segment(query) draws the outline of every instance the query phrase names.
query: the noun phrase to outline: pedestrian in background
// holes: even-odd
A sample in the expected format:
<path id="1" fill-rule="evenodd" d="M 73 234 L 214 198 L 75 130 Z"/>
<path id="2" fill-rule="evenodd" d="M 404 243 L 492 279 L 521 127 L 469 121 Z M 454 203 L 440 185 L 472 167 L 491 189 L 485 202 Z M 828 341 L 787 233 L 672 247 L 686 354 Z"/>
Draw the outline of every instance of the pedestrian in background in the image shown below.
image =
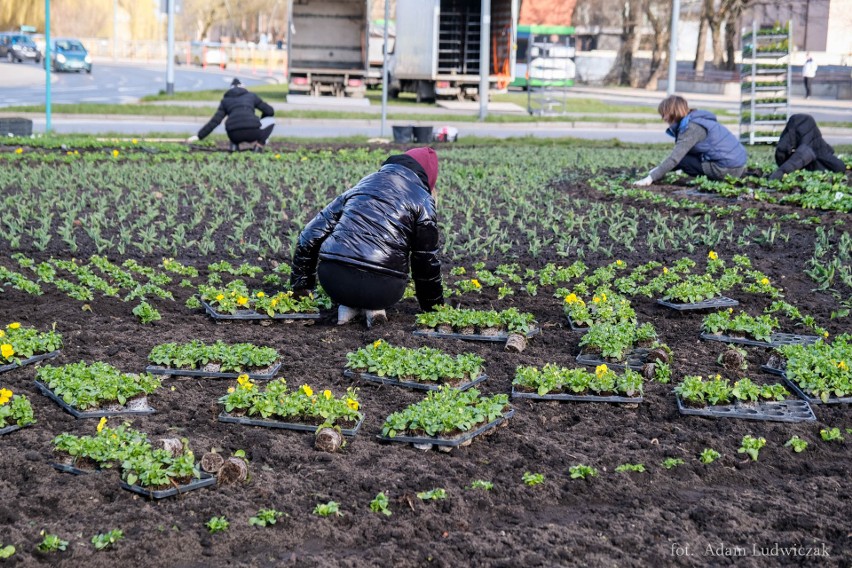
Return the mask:
<path id="1" fill-rule="evenodd" d="M 231 143 L 230 151 L 238 151 L 240 143 L 253 143 L 253 150 L 257 152 L 262 151 L 274 127 L 274 123 L 271 119 L 274 115 L 274 109 L 257 95 L 245 89 L 239 79 L 234 78 L 229 89 L 224 95 L 214 116 L 199 130 L 198 134 L 187 139 L 188 144 L 206 138 L 227 116 L 225 127 L 228 137 Z M 256 109 L 262 113 L 259 119 L 256 114 Z"/>
<path id="2" fill-rule="evenodd" d="M 678 95 L 670 95 L 659 104 L 658 111 L 662 119 L 671 126 L 665 132 L 675 138 L 675 146 L 670 155 L 644 178 L 633 183 L 637 186 L 648 186 L 661 180 L 670 170 L 681 170 L 689 176 L 705 176 L 713 180 L 722 180 L 727 176 L 740 177 L 745 170 L 747 155 L 745 148 L 727 128 L 718 123 L 716 116 L 708 111 L 690 109 L 686 100 Z"/>
<path id="3" fill-rule="evenodd" d="M 387 158 L 378 172 L 366 176 L 353 187 L 336 198 L 311 221 L 300 234 L 293 258 L 291 284 L 294 294 L 300 296 L 307 294 L 316 286 L 317 279 L 332 300 L 339 304 L 337 324 L 343 325 L 359 315 L 365 315 L 368 328 L 387 319 L 385 310 L 403 297 L 411 271 L 417 299 L 422 310 L 426 311 L 444 302 L 440 261 L 437 256 L 439 235 L 434 194 L 438 171 L 438 158 L 433 148 L 421 147 Z"/>
<path id="4" fill-rule="evenodd" d="M 812 83 L 818 68 L 818 65 L 813 60 L 809 52 L 806 55 L 806 61 L 803 66 L 802 73 L 806 94 L 806 99 L 810 99 Z"/>

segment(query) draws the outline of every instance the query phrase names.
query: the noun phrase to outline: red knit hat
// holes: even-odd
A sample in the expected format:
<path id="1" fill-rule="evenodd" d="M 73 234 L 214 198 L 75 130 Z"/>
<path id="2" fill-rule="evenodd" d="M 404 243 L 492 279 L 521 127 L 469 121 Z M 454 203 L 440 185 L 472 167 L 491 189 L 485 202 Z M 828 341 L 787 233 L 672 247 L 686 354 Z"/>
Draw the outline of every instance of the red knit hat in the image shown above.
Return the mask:
<path id="1" fill-rule="evenodd" d="M 430 192 L 434 190 L 438 175 L 439 168 L 437 154 L 431 147 L 420 147 L 405 152 L 405 154 L 411 157 L 419 163 L 426 173 Z"/>

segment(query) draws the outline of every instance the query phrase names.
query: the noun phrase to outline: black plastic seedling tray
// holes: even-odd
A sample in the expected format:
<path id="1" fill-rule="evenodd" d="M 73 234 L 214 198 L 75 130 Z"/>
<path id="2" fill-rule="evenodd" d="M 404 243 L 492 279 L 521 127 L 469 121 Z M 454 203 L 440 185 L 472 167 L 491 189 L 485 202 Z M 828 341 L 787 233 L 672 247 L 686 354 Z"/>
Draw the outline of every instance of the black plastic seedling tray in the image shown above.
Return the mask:
<path id="1" fill-rule="evenodd" d="M 584 332 L 588 330 L 590 328 L 588 327 L 576 326 L 573 322 L 572 318 L 568 315 L 566 313 L 566 317 L 568 321 L 569 327 L 572 331 L 580 332 Z"/>
<path id="2" fill-rule="evenodd" d="M 722 334 L 705 333 L 700 333 L 700 337 L 705 340 L 715 341 L 752 346 L 771 348 L 786 345 L 800 344 L 801 345 L 810 345 L 816 342 L 820 338 L 816 336 L 781 333 L 773 333 L 770 337 L 770 341 L 768 342 L 746 338 L 729 336 Z"/>
<path id="3" fill-rule="evenodd" d="M 677 303 L 659 299 L 656 302 L 661 305 L 665 306 L 678 311 L 699 310 L 705 309 L 724 308 L 736 306 L 740 303 L 736 300 L 724 296 L 721 297 L 694 303 Z"/>
<path id="4" fill-rule="evenodd" d="M 61 472 L 65 473 L 69 473 L 75 475 L 86 475 L 92 473 L 100 473 L 103 469 L 87 470 L 82 469 L 69 465 L 55 462 L 51 462 L 50 465 L 55 469 Z"/>
<path id="5" fill-rule="evenodd" d="M 27 426 L 20 426 L 16 424 L 14 425 L 7 426 L 1 429 L 0 430 L 0 436 L 6 435 L 26 427 Z"/>
<path id="6" fill-rule="evenodd" d="M 497 426 L 514 415 L 514 409 L 511 409 L 502 416 L 480 427 L 454 438 L 426 437 L 402 436 L 390 437 L 379 435 L 376 437 L 382 441 L 415 444 L 415 445 L 428 444 L 436 446 L 453 447 L 457 447 L 463 443 L 480 435 Z"/>
<path id="7" fill-rule="evenodd" d="M 785 371 L 782 369 L 772 366 L 768 364 L 761 365 L 761 370 L 768 373 L 778 376 L 784 377 Z"/>
<path id="8" fill-rule="evenodd" d="M 125 489 L 153 499 L 161 499 L 185 493 L 194 490 L 215 485 L 217 481 L 215 477 L 205 472 L 200 473 L 201 478 L 184 485 L 165 490 L 150 490 L 138 485 L 131 485 L 123 481 L 120 482 L 120 486 Z"/>
<path id="9" fill-rule="evenodd" d="M 32 356 L 17 363 L 13 363 L 1 366 L 0 367 L 0 373 L 6 372 L 21 367 L 41 361 L 53 358 L 59 355 L 60 350 L 56 350 L 51 352 Z"/>
<path id="10" fill-rule="evenodd" d="M 78 419 L 138 415 L 149 415 L 156 412 L 154 408 L 141 409 L 137 410 L 130 409 L 117 411 L 102 411 L 98 410 L 88 411 L 81 411 L 71 406 L 44 384 L 35 380 L 35 384 L 44 395 L 51 399 L 67 412 Z"/>
<path id="11" fill-rule="evenodd" d="M 767 402 L 759 402 L 752 405 L 746 405 L 738 402 L 731 405 L 719 405 L 700 408 L 694 408 L 684 405 L 680 397 L 676 395 L 679 412 L 684 415 L 698 416 L 714 418 L 735 418 L 753 420 L 787 422 L 817 421 L 810 404 L 804 400 L 791 400 Z"/>
<path id="12" fill-rule="evenodd" d="M 367 373 L 354 371 L 347 369 L 343 373 L 345 377 L 359 379 L 374 383 L 385 384 L 421 390 L 426 390 L 431 391 L 438 390 L 444 385 L 431 382 L 402 381 L 387 377 L 382 377 Z M 488 378 L 484 373 L 474 380 L 465 382 L 451 388 L 461 391 L 466 390 L 484 381 Z"/>
<path id="13" fill-rule="evenodd" d="M 307 432 L 316 432 L 318 426 L 296 423 L 290 423 L 278 420 L 266 419 L 255 419 L 231 415 L 223 410 L 218 417 L 219 422 L 232 423 L 243 425 L 271 428 L 276 428 Z M 363 421 L 363 417 L 351 429 L 341 429 L 340 433 L 345 436 L 355 436 L 358 432 Z"/>
<path id="14" fill-rule="evenodd" d="M 304 313 L 276 314 L 270 317 L 266 314 L 260 313 L 253 310 L 239 310 L 234 314 L 222 314 L 217 311 L 205 301 L 201 300 L 201 303 L 207 314 L 217 321 L 240 320 L 317 320 L 321 317 L 319 313 Z"/>
<path id="15" fill-rule="evenodd" d="M 459 339 L 463 340 L 502 343 L 507 341 L 510 334 L 505 332 L 499 334 L 494 336 L 488 336 L 477 334 L 472 334 L 442 333 L 435 331 L 427 331 L 415 330 L 412 335 L 422 337 L 448 339 Z M 525 337 L 530 338 L 536 335 L 540 332 L 540 328 L 533 328 Z"/>
<path id="16" fill-rule="evenodd" d="M 595 354 L 587 354 L 582 352 L 576 357 L 576 361 L 580 364 L 587 366 L 597 366 L 605 364 L 608 368 L 615 369 L 623 369 L 627 368 L 633 370 L 640 371 L 645 363 L 650 350 L 645 348 L 637 348 L 628 352 L 625 362 L 610 362 Z"/>
<path id="17" fill-rule="evenodd" d="M 787 377 L 786 373 L 781 375 L 786 384 L 799 396 L 810 404 L 819 405 L 844 404 L 848 404 L 852 403 L 852 397 L 829 397 L 827 401 L 824 401 L 820 398 L 805 393 L 799 385 Z"/>
<path id="18" fill-rule="evenodd" d="M 276 362 L 266 373 L 249 372 L 245 373 L 229 372 L 213 372 L 201 370 L 193 370 L 169 368 L 151 365 L 146 367 L 145 371 L 152 374 L 161 375 L 179 376 L 216 379 L 220 378 L 227 379 L 237 379 L 240 375 L 245 374 L 252 380 L 269 380 L 273 379 L 281 367 L 283 362 Z"/>
<path id="19" fill-rule="evenodd" d="M 563 393 L 539 395 L 535 392 L 527 392 L 516 390 L 513 385 L 511 393 L 511 398 L 519 398 L 544 401 L 560 401 L 583 402 L 629 403 L 640 403 L 644 401 L 643 396 L 628 397 L 626 396 L 605 396 L 593 395 L 563 394 Z"/>

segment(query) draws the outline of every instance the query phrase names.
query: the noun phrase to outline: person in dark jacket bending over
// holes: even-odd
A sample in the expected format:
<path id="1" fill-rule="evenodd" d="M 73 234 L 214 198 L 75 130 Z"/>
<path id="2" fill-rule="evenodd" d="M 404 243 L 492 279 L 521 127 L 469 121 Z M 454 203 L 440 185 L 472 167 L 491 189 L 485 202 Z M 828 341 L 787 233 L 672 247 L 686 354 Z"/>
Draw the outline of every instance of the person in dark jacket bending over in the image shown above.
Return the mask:
<path id="1" fill-rule="evenodd" d="M 260 120 L 274 116 L 274 109 L 257 95 L 243 88 L 241 82 L 235 78 L 231 83 L 230 89 L 225 93 L 215 114 L 199 131 L 197 135 L 186 139 L 190 143 L 206 137 L 227 117 L 225 128 L 231 144 L 231 151 L 237 151 L 240 143 L 254 143 L 254 151 L 261 151 L 265 145 L 274 127 L 274 122 L 264 125 Z M 256 116 L 255 109 L 261 110 L 261 119 Z"/>
<path id="2" fill-rule="evenodd" d="M 775 159 L 778 167 L 768 178 L 772 180 L 779 180 L 786 174 L 798 170 L 843 172 L 847 169 L 845 163 L 835 156 L 833 147 L 825 142 L 817 125 L 812 116 L 805 114 L 793 114 L 789 119 L 781 135 L 775 151 Z"/>
<path id="3" fill-rule="evenodd" d="M 439 235 L 433 194 L 438 174 L 438 160 L 434 149 L 423 147 L 389 157 L 378 172 L 368 175 L 325 207 L 302 231 L 294 253 L 291 286 L 296 295 L 303 295 L 315 287 L 317 278 L 332 300 L 339 304 L 338 324 L 344 324 L 363 313 L 369 327 L 386 319 L 385 309 L 402 299 L 407 283 L 410 269 L 420 307 L 425 311 L 443 303 L 443 291 L 439 260 L 437 256 Z"/>
<path id="4" fill-rule="evenodd" d="M 729 130 L 720 124 L 711 112 L 700 110 L 690 110 L 686 100 L 676 95 L 670 95 L 659 104 L 658 111 L 663 120 L 671 126 L 666 132 L 676 139 L 675 146 L 670 155 L 644 178 L 633 184 L 637 186 L 648 186 L 661 180 L 669 171 L 678 169 L 691 176 L 703 175 L 713 180 L 722 180 L 727 176 L 740 177 L 745 170 L 747 156 L 745 148 Z"/>

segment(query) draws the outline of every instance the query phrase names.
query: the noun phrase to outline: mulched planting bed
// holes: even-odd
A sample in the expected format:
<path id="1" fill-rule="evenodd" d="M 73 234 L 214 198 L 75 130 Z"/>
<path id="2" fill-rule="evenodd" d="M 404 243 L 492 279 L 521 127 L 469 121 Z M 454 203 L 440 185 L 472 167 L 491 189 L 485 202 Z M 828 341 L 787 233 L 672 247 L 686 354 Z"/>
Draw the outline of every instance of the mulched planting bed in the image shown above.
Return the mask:
<path id="1" fill-rule="evenodd" d="M 199 379 L 175 381 L 158 392 L 155 415 L 118 418 L 147 433 L 190 438 L 198 453 L 217 447 L 225 455 L 243 448 L 250 462 L 248 483 L 218 487 L 152 503 L 119 487 L 119 471 L 107 469 L 96 475 L 59 475 L 48 464 L 55 458 L 50 442 L 58 433 L 93 434 L 95 422 L 76 420 L 36 390 L 31 367 L 5 373 L 3 381 L 31 399 L 37 423 L 0 439 L 0 540 L 18 548 L 9 566 L 84 565 L 88 568 L 123 566 L 448 566 L 648 566 L 727 564 L 740 566 L 801 565 L 802 558 L 749 556 L 733 559 L 705 556 L 708 547 L 826 546 L 831 555 L 820 565 L 845 566 L 852 564 L 852 542 L 845 519 L 852 518 L 849 442 L 821 442 L 820 427 L 852 427 L 848 405 L 820 406 L 817 424 L 698 419 L 681 416 L 669 385 L 646 382 L 642 405 L 578 404 L 512 399 L 515 414 L 508 427 L 449 454 L 416 451 L 376 439 L 386 416 L 423 399 L 424 393 L 400 388 L 363 388 L 358 395 L 364 419 L 358 440 L 334 454 L 313 450 L 313 436 L 288 435 L 272 428 L 243 428 L 217 421 L 222 382 Z M 408 299 L 389 309 L 387 324 L 370 330 L 358 324 L 337 327 L 328 312 L 312 326 L 217 325 L 211 318 L 182 306 L 193 292 L 177 285 L 178 279 L 168 287 L 177 301 L 155 301 L 163 319 L 143 327 L 124 302 L 98 295 L 87 310 L 50 285 L 37 297 L 6 286 L 0 304 L 0 321 L 18 321 L 44 330 L 55 322 L 64 339 L 62 362 L 102 360 L 122 369 L 143 369 L 153 346 L 166 341 L 244 341 L 271 346 L 288 359 L 287 376 L 342 391 L 353 382 L 340 373 L 346 354 L 378 339 L 409 347 L 431 346 L 479 354 L 488 360 L 489 380 L 478 386 L 486 395 L 509 393 L 517 365 L 573 364 L 581 336 L 567 328 L 562 303 L 543 287 L 535 297 L 519 291 L 499 302 L 492 290 L 460 298 L 464 306 L 483 309 L 514 307 L 534 314 L 543 331 L 521 354 L 499 352 L 485 343 L 442 342 L 411 336 L 418 304 Z M 849 329 L 849 318 L 830 319 L 839 304 L 802 272 L 815 249 L 815 226 L 780 218 L 788 213 L 819 216 L 822 227 L 849 230 L 850 216 L 749 201 L 750 211 L 773 213 L 775 218 L 712 217 L 721 229 L 727 219 L 734 223 L 733 239 L 713 244 L 722 259 L 743 252 L 776 283 L 782 279 L 785 297 L 835 335 Z M 574 199 L 641 208 L 634 251 L 617 245 L 607 254 L 586 249 L 583 261 L 593 268 L 622 258 L 631 268 L 654 259 L 664 264 L 687 253 L 645 248 L 652 213 L 670 214 L 670 208 L 631 198 L 608 196 L 588 186 L 586 172 L 566 170 L 564 179 L 540 190 L 559 207 Z M 702 314 L 662 309 L 652 298 L 631 297 L 639 321 L 652 321 L 662 341 L 673 349 L 672 377 L 716 374 L 720 344 L 698 340 Z M 525 247 L 515 246 L 486 258 L 443 258 L 445 277 L 453 264 L 516 262 L 536 269 L 548 262 L 574 262 L 547 246 L 534 258 Z M 790 239 L 771 246 L 738 246 L 737 237 L 747 224 L 768 232 L 776 222 Z M 94 254 L 95 247 L 79 228 L 80 252 L 71 254 L 58 236 L 43 251 L 25 250 L 36 261 Z M 35 552 L 42 528 L 72 542 L 68 551 L 47 557 Z M 96 553 L 89 541 L 92 534 L 122 528 L 126 537 L 111 550 Z M 736 452 L 745 434 L 767 438 L 757 463 Z M 251 527 L 247 520 L 268 506 L 286 513 L 272 528 Z M 231 243 L 217 236 L 215 257 L 176 257 L 201 269 L 224 257 Z M 126 255 L 110 252 L 111 260 L 134 258 L 147 266 L 160 266 L 163 254 L 128 249 Z M 311 514 L 316 504 L 333 500 L 341 504 L 342 517 L 319 518 Z M 601 474 L 586 481 L 569 479 L 568 468 L 580 463 L 596 467 Z M 767 305 L 765 297 L 736 293 L 744 310 L 759 314 Z M 368 505 L 381 490 L 389 496 L 392 517 L 371 512 Z M 230 530 L 212 536 L 203 523 L 220 514 L 230 519 Z M 438 486 L 447 490 L 447 500 L 424 503 L 412 495 Z M 544 474 L 545 484 L 530 488 L 520 480 L 527 470 Z M 795 434 L 811 444 L 800 455 L 783 446 Z M 645 463 L 646 474 L 614 474 L 617 465 Z M 696 458 L 708 446 L 720 451 L 722 458 L 706 466 Z M 493 211 L 503 213 L 515 205 L 494 192 Z M 69 185 L 67 199 L 84 199 L 93 189 Z M 767 355 L 749 352 L 749 372 L 756 371 Z M 479 479 L 495 483 L 492 491 L 466 489 Z M 668 471 L 659 464 L 673 456 L 686 462 Z M 707 248 L 698 243 L 691 258 L 703 263 Z M 652 190 L 665 199 L 674 188 L 657 185 Z M 688 547 L 690 557 L 674 557 L 675 547 Z M 274 260 L 286 262 L 291 252 L 286 245 Z M 704 223 L 704 212 L 687 211 L 697 223 Z M 118 223 L 101 237 L 118 238 Z M 452 230 L 448 217 L 441 216 L 443 232 Z M 297 145 L 278 145 L 282 152 L 297 150 Z M 440 148 L 441 158 L 458 150 Z M 255 254 L 241 260 L 261 264 Z"/>

